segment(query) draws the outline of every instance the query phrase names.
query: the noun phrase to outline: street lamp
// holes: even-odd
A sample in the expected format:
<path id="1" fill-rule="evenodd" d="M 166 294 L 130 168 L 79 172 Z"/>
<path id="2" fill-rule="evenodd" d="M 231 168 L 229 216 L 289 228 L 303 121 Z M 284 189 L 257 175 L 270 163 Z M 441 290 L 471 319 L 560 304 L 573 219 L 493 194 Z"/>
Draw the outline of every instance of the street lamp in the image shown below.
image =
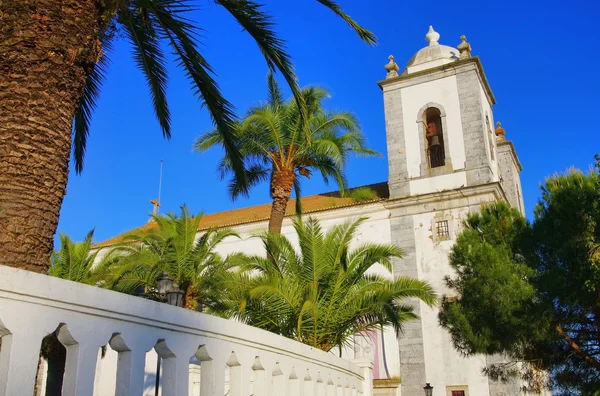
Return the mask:
<path id="1" fill-rule="evenodd" d="M 178 284 L 173 283 L 173 278 L 169 277 L 166 272 L 157 278 L 157 284 L 158 294 L 164 297 L 166 294 L 166 299 L 168 304 L 174 306 L 182 306 L 183 297 L 185 293 L 179 289 Z M 160 381 L 161 361 L 162 360 L 160 356 L 157 356 L 157 364 L 155 384 L 155 396 L 158 396 L 159 392 Z"/>
<path id="2" fill-rule="evenodd" d="M 183 297 L 185 293 L 179 289 L 178 285 L 174 283 L 173 283 L 171 288 L 167 291 L 167 301 L 169 305 L 176 306 L 180 307 L 182 305 Z"/>
<path id="3" fill-rule="evenodd" d="M 157 278 L 157 281 L 158 293 L 163 296 L 166 295 L 171 288 L 173 284 L 173 278 L 169 277 L 167 273 L 166 272 Z"/>
<path id="4" fill-rule="evenodd" d="M 177 284 L 173 283 L 174 279 L 168 276 L 166 272 L 157 278 L 157 284 L 158 294 L 166 298 L 167 304 L 174 306 L 181 306 L 183 300 L 184 292 L 180 290 Z"/>
<path id="5" fill-rule="evenodd" d="M 432 396 L 433 394 L 433 387 L 429 384 L 431 383 L 426 383 L 426 386 L 423 388 L 425 393 L 425 396 Z"/>

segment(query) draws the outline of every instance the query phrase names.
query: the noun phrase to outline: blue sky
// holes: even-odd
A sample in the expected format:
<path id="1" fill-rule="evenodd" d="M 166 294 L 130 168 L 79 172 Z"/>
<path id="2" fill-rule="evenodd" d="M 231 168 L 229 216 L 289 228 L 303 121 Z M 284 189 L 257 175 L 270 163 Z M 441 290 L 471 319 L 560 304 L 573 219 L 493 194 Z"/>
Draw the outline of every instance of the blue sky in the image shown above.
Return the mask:
<path id="1" fill-rule="evenodd" d="M 315 1 L 261 0 L 277 22 L 277 33 L 286 40 L 302 85 L 317 85 L 330 90 L 329 108 L 355 112 L 372 148 L 386 154 L 382 93 L 376 83 L 385 77 L 384 64 L 392 53 L 401 67 L 425 44 L 424 37 L 430 24 L 441 34 L 440 43 L 456 47 L 462 34 L 466 34 L 475 54 L 480 57 L 497 101 L 494 111 L 495 119 L 501 121 L 509 139 L 513 141 L 523 166 L 522 181 L 526 207 L 529 218 L 539 195 L 539 185 L 546 176 L 572 166 L 588 169 L 594 153 L 600 151 L 597 113 L 600 108 L 600 83 L 597 21 L 600 17 L 600 6 L 592 0 L 552 1 L 464 1 L 393 2 L 378 0 L 338 0 L 345 10 L 377 35 L 380 43 L 375 47 L 366 46 L 343 22 Z M 119 40 L 110 56 L 112 62 L 93 121 L 84 170 L 81 176 L 71 172 L 58 229 L 79 241 L 90 228 L 96 227 L 95 240 L 100 241 L 145 223 L 152 208 L 149 201 L 157 196 L 160 159 L 164 160 L 161 212 L 176 211 L 185 202 L 193 212 L 211 213 L 270 201 L 267 186 L 256 187 L 249 199 L 229 200 L 225 182 L 217 177 L 216 168 L 220 155 L 219 149 L 203 154 L 192 152 L 192 143 L 197 136 L 212 128 L 207 112 L 201 108 L 182 72 L 172 63 L 168 92 L 173 122 L 173 139 L 164 141 L 154 116 L 144 79 L 133 63 L 128 43 Z M 200 10 L 191 16 L 203 29 L 203 52 L 218 73 L 217 78 L 225 95 L 236 107 L 239 114 L 266 97 L 265 80 L 267 68 L 256 46 L 225 11 L 210 1 L 199 1 Z M 352 158 L 347 168 L 351 187 L 388 180 L 387 159 L 381 158 Z M 308 195 L 335 189 L 314 178 L 304 183 L 303 194 Z"/>

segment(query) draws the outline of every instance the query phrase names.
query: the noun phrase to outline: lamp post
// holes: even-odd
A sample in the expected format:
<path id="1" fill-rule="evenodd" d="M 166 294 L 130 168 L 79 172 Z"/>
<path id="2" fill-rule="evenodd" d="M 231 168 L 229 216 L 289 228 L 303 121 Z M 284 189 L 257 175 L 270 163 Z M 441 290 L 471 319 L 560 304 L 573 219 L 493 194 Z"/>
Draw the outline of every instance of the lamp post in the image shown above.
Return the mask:
<path id="1" fill-rule="evenodd" d="M 173 283 L 173 278 L 169 277 L 167 273 L 163 273 L 162 275 L 157 278 L 157 284 L 158 294 L 166 298 L 167 304 L 174 306 L 181 306 L 183 300 L 184 292 L 178 288 L 178 284 Z M 155 396 L 158 396 L 159 392 L 160 373 L 161 367 L 161 357 L 157 355 L 157 365 L 155 387 Z"/>
<path id="2" fill-rule="evenodd" d="M 426 383 L 426 386 L 423 388 L 425 393 L 425 396 L 432 396 L 433 394 L 433 387 L 429 384 L 431 383 Z"/>

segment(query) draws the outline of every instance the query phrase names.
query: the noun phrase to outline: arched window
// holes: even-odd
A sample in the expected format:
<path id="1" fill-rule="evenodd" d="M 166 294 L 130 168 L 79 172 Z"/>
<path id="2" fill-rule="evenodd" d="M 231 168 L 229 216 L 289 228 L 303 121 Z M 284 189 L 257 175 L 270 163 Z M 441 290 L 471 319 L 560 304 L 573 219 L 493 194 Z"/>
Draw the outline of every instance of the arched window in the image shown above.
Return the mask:
<path id="1" fill-rule="evenodd" d="M 424 118 L 426 142 L 426 150 L 430 168 L 441 167 L 445 165 L 445 154 L 441 115 L 440 110 L 434 107 L 431 107 L 426 110 L 423 115 Z"/>

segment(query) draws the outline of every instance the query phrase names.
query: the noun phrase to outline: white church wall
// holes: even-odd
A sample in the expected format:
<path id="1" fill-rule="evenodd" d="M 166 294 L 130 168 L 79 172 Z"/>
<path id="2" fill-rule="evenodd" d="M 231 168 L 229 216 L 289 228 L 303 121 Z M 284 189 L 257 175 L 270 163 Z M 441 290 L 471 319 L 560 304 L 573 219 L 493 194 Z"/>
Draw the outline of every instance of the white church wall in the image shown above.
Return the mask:
<path id="1" fill-rule="evenodd" d="M 420 148 L 419 134 L 423 133 L 420 125 L 417 121 L 418 113 L 426 103 L 437 103 L 443 106 L 446 114 L 446 123 L 450 157 L 455 170 L 464 168 L 465 156 L 457 83 L 455 75 L 447 77 L 403 88 L 401 94 L 402 100 L 403 122 L 405 130 L 405 145 L 408 173 L 410 178 L 420 177 L 420 168 L 421 158 L 424 154 Z"/>
<path id="2" fill-rule="evenodd" d="M 391 232 L 388 212 L 379 202 L 370 205 L 358 206 L 330 211 L 308 214 L 304 217 L 313 217 L 319 220 L 324 231 L 348 221 L 356 220 L 362 217 L 368 218 L 358 229 L 355 237 L 350 244 L 352 250 L 365 243 L 391 243 Z M 224 255 L 240 252 L 251 254 L 264 255 L 264 248 L 259 236 L 267 228 L 267 221 L 258 223 L 231 227 L 240 235 L 241 239 L 230 237 L 217 246 L 217 252 Z M 291 241 L 293 245 L 299 248 L 297 236 L 293 227 L 292 219 L 286 217 L 281 232 Z M 371 272 L 392 276 L 389 272 L 379 265 L 371 269 Z"/>
<path id="3" fill-rule="evenodd" d="M 410 181 L 410 195 L 417 195 L 454 189 L 463 187 L 467 185 L 466 172 L 456 172 L 450 174 L 418 179 Z"/>
<path id="4" fill-rule="evenodd" d="M 485 357 L 476 357 L 464 358 L 455 350 L 449 334 L 439 326 L 438 315 L 439 311 L 437 307 L 432 309 L 421 303 L 421 311 L 424 343 L 423 343 L 427 381 L 434 387 L 435 396 L 446 396 L 446 386 L 468 385 L 469 395 L 485 395 L 489 393 L 488 379 L 480 373 L 486 362 Z M 417 262 L 420 279 L 428 281 L 434 288 L 439 296 L 448 295 L 450 291 L 445 284 L 444 277 L 453 272 L 449 264 L 448 256 L 454 244 L 462 222 L 473 208 L 467 207 L 462 207 L 436 212 L 425 213 L 414 216 Z M 435 230 L 435 222 L 443 219 L 449 221 L 450 239 L 436 242 L 433 234 Z"/>
<path id="5" fill-rule="evenodd" d="M 485 123 L 486 115 L 489 117 L 489 125 L 484 125 L 484 133 L 486 134 L 485 143 L 488 151 L 488 155 L 489 165 L 492 171 L 493 175 L 493 181 L 499 181 L 498 156 L 497 149 L 494 153 L 494 159 L 492 161 L 491 150 L 495 150 L 495 141 L 494 126 L 495 126 L 492 107 L 489 100 L 484 88 L 481 85 L 479 88 L 481 98 L 482 108 L 482 118 Z M 492 132 L 492 137 L 488 136 L 488 127 Z"/>

